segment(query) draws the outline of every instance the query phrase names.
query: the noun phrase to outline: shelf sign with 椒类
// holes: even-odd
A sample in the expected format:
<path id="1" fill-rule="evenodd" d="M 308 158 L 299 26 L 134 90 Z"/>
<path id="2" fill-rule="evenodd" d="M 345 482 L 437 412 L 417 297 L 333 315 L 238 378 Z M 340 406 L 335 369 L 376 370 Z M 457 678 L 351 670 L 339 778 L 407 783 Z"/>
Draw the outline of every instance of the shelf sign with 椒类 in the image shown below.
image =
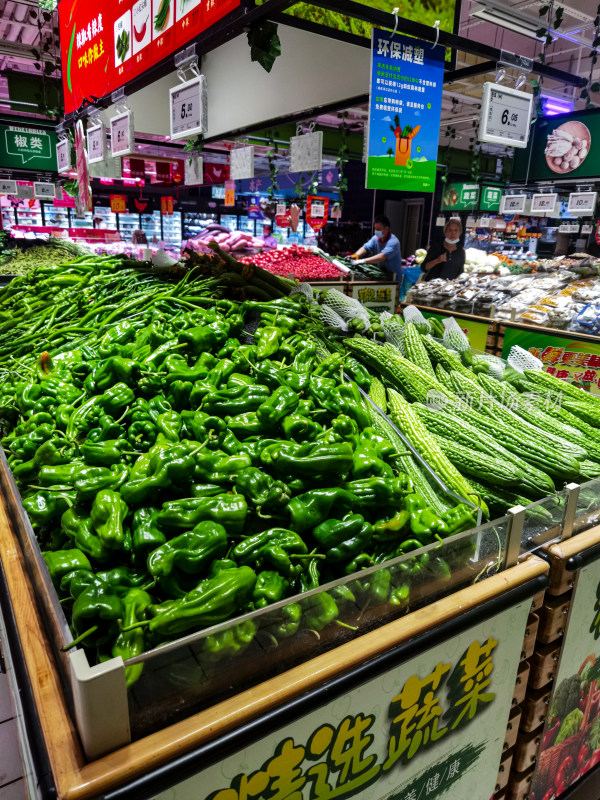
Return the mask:
<path id="1" fill-rule="evenodd" d="M 547 193 L 543 194 L 536 194 L 532 196 L 531 211 L 531 215 L 539 215 L 553 213 L 557 202 L 557 194 L 551 193 Z"/>
<path id="2" fill-rule="evenodd" d="M 0 167 L 15 168 L 22 168 L 36 170 L 56 171 L 57 167 L 56 156 L 56 147 L 57 137 L 55 132 L 39 128 L 9 125 L 9 126 L 0 125 Z"/>
<path id="3" fill-rule="evenodd" d="M 500 213 L 503 214 L 520 214 L 525 211 L 526 195 L 522 194 L 517 194 L 515 195 L 504 195 L 501 200 Z"/>
<path id="4" fill-rule="evenodd" d="M 445 48 L 403 36 L 390 34 L 380 29 L 372 29 L 371 87 L 369 117 L 369 138 L 366 183 L 367 188 L 406 191 L 433 192 L 435 188 L 445 53 Z"/>
<path id="5" fill-rule="evenodd" d="M 206 95 L 205 78 L 201 75 L 193 78 L 170 89 L 170 138 L 174 140 L 204 134 L 206 129 Z"/>
<path id="6" fill-rule="evenodd" d="M 578 193 L 572 193 L 569 195 L 568 208 L 568 213 L 577 215 L 578 216 L 594 216 L 597 200 L 598 192 L 580 192 Z"/>
<path id="7" fill-rule="evenodd" d="M 135 0 L 96 0 L 92 3 L 81 0 L 62 0 L 58 5 L 65 110 L 67 114 L 77 110 L 84 101 L 105 96 L 139 76 L 174 52 L 181 49 L 229 13 L 240 7 L 240 0 Z"/>
<path id="8" fill-rule="evenodd" d="M 493 83 L 487 82 L 483 88 L 479 133 L 478 137 L 480 141 L 522 148 L 526 147 L 528 142 L 533 95 L 519 90 Z"/>
<path id="9" fill-rule="evenodd" d="M 451 638 L 443 640 L 399 664 L 384 666 L 357 685 L 333 690 L 321 706 L 270 731 L 260 739 L 243 743 L 240 751 L 226 754 L 218 763 L 155 795 L 154 800 L 261 800 L 270 796 L 298 800 L 373 800 L 380 797 L 389 800 L 488 800 L 494 793 L 530 604 L 529 599 L 511 605 L 484 621 L 464 626 Z"/>

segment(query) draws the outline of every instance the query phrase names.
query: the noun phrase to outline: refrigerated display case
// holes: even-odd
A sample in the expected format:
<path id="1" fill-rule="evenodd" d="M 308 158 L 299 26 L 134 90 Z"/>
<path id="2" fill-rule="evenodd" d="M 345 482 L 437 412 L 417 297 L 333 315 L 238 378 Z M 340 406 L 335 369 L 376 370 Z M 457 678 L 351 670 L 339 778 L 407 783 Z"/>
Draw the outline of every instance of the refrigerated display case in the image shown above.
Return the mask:
<path id="1" fill-rule="evenodd" d="M 262 231 L 262 225 L 257 221 L 244 216 L 238 218 L 238 229 L 244 232 L 250 233 L 252 236 L 261 235 Z"/>
<path id="2" fill-rule="evenodd" d="M 181 212 L 175 212 L 171 215 L 162 215 L 162 239 L 166 244 L 178 247 L 180 247 L 182 239 L 182 231 Z"/>
<path id="3" fill-rule="evenodd" d="M 140 229 L 140 215 L 136 213 L 137 214 L 120 214 L 116 215 L 118 219 L 118 228 L 121 234 L 122 241 L 131 242 L 133 232 Z"/>
<path id="4" fill-rule="evenodd" d="M 16 217 L 18 226 L 19 225 L 43 226 L 42 212 L 38 201 L 36 201 L 35 205 L 31 208 L 20 206 L 16 208 Z"/>
<path id="5" fill-rule="evenodd" d="M 2 216 L 2 228 L 5 230 L 9 230 L 16 224 L 15 217 L 14 209 L 9 206 L 3 206 L 1 210 Z"/>
<path id="6" fill-rule="evenodd" d="M 160 240 L 162 238 L 161 225 L 161 216 L 159 211 L 155 211 L 150 214 L 141 214 L 141 229 L 145 234 L 149 243 Z"/>
<path id="7" fill-rule="evenodd" d="M 229 229 L 230 231 L 234 231 L 238 229 L 238 217 L 235 215 L 221 215 L 220 220 L 220 224 L 225 227 Z"/>
<path id="8" fill-rule="evenodd" d="M 47 226 L 56 227 L 66 229 L 69 227 L 69 208 L 57 207 L 50 203 L 44 203 L 43 208 L 44 224 Z"/>
<path id="9" fill-rule="evenodd" d="M 78 218 L 75 213 L 73 209 L 70 210 L 71 224 L 71 228 L 77 229 L 79 228 L 88 229 L 93 228 L 93 216 L 94 216 L 93 212 L 85 212 L 83 218 Z"/>
<path id="10" fill-rule="evenodd" d="M 183 239 L 191 238 L 197 235 L 209 224 L 218 222 L 218 214 L 195 212 L 185 212 L 183 219 Z"/>
<path id="11" fill-rule="evenodd" d="M 94 206 L 93 216 L 102 220 L 94 224 L 94 227 L 111 230 L 117 230 L 118 226 L 117 219 L 117 215 L 112 212 L 109 207 L 100 207 Z"/>

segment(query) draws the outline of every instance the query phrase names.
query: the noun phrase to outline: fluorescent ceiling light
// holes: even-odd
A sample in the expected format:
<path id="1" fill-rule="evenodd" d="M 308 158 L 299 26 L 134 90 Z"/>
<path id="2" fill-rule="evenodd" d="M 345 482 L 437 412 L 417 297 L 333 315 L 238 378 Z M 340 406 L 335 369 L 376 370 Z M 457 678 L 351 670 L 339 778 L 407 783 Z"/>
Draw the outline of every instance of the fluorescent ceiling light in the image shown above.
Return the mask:
<path id="1" fill-rule="evenodd" d="M 543 23 L 533 18 L 520 13 L 509 7 L 495 2 L 487 2 L 483 5 L 476 6 L 470 15 L 484 21 L 490 22 L 499 26 L 522 34 L 531 38 L 540 40 L 544 38 L 536 35 L 536 31 L 543 27 Z"/>

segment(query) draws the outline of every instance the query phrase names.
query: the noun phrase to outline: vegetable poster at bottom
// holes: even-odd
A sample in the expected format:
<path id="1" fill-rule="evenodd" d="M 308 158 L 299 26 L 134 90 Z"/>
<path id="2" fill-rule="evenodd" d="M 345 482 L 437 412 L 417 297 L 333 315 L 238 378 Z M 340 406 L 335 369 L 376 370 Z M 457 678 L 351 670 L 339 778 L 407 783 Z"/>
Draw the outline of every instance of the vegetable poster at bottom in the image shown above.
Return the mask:
<path id="1" fill-rule="evenodd" d="M 585 773 L 600 763 L 600 587 L 599 562 L 595 561 L 580 570 L 573 596 L 560 662 L 556 676 L 532 787 L 531 800 L 545 800 L 549 798 L 558 798 Z"/>
<path id="2" fill-rule="evenodd" d="M 435 190 L 445 52 L 444 48 L 410 38 L 373 29 L 372 38 L 371 83 L 368 135 L 368 155 L 366 177 L 366 188 L 406 191 L 431 192 Z"/>
<path id="3" fill-rule="evenodd" d="M 487 800 L 494 794 L 530 603 L 528 599 L 468 628 L 402 663 L 389 666 L 367 682 L 330 697 L 324 705 L 255 741 L 192 777 L 155 796 L 154 800 L 345 800 L 449 800 L 460 797 Z"/>

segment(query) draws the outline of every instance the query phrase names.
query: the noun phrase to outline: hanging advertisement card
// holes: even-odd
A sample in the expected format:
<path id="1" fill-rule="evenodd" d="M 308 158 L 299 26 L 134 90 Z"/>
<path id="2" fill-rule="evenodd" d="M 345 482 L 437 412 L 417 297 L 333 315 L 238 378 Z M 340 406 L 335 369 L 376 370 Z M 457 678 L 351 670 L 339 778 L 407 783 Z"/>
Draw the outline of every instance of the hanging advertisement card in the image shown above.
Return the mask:
<path id="1" fill-rule="evenodd" d="M 161 196 L 161 214 L 169 216 L 173 215 L 173 196 Z"/>
<path id="2" fill-rule="evenodd" d="M 105 129 L 102 123 L 100 125 L 88 126 L 87 133 L 88 164 L 100 163 L 104 161 L 105 153 Z"/>
<path id="3" fill-rule="evenodd" d="M 17 182 L 17 197 L 21 199 L 28 200 L 34 200 L 34 190 L 33 185 L 28 183 L 22 182 Z"/>
<path id="4" fill-rule="evenodd" d="M 366 188 L 388 190 L 433 192 L 435 187 L 445 52 L 443 47 L 438 47 L 410 38 L 374 29 L 372 35 L 371 87 L 369 117 L 369 144 L 366 177 Z"/>
<path id="5" fill-rule="evenodd" d="M 200 156 L 194 158 L 185 160 L 184 171 L 184 181 L 186 186 L 198 186 L 202 185 L 204 181 L 203 166 L 203 160 Z"/>
<path id="6" fill-rule="evenodd" d="M 229 180 L 225 181 L 224 188 L 224 206 L 231 207 L 235 206 L 235 181 Z"/>
<path id="7" fill-rule="evenodd" d="M 268 205 L 268 198 L 259 196 L 252 196 L 248 198 L 248 211 L 247 215 L 249 219 L 264 221 L 267 218 L 262 209 Z"/>
<path id="8" fill-rule="evenodd" d="M 311 133 L 290 137 L 290 172 L 312 171 L 321 169 L 322 163 L 323 135 L 323 131 L 317 131 Z"/>
<path id="9" fill-rule="evenodd" d="M 503 194 L 503 190 L 497 187 L 489 186 L 482 186 L 480 197 L 480 209 L 483 211 L 494 212 L 498 212 L 500 208 L 500 205 Z"/>
<path id="10" fill-rule="evenodd" d="M 289 227 L 290 223 L 290 215 L 288 211 L 287 207 L 285 203 L 277 203 L 276 208 L 276 213 L 275 220 L 278 227 L 285 228 Z"/>
<path id="11" fill-rule="evenodd" d="M 109 195 L 110 208 L 112 213 L 127 213 L 127 196 L 118 194 Z"/>
<path id="12" fill-rule="evenodd" d="M 254 146 L 249 146 L 233 149 L 230 153 L 230 175 L 232 180 L 237 180 L 250 179 L 254 178 L 254 159 L 255 151 Z"/>
<path id="13" fill-rule="evenodd" d="M 111 151 L 113 158 L 127 155 L 134 152 L 135 145 L 134 124 L 133 113 L 129 110 L 110 118 L 111 147 Z"/>
<path id="14" fill-rule="evenodd" d="M 57 170 L 56 157 L 56 150 L 57 136 L 55 132 L 33 127 L 11 126 L 0 125 L 0 166 L 52 171 Z"/>
<path id="15" fill-rule="evenodd" d="M 329 198 L 309 195 L 307 198 L 306 213 L 306 220 L 308 224 L 313 230 L 317 231 L 324 227 L 328 220 L 329 202 Z"/>

